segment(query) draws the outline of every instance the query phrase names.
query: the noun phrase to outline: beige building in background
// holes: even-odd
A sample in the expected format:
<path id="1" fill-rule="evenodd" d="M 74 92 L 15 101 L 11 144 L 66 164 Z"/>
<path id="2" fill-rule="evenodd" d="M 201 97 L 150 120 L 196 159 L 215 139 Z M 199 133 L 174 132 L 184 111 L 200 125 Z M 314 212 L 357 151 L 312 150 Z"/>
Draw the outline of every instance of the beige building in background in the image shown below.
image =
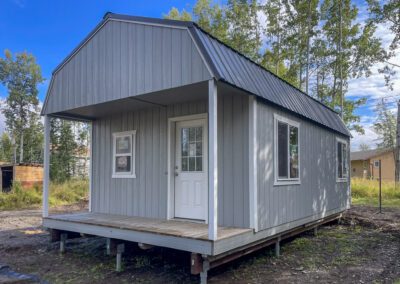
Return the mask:
<path id="1" fill-rule="evenodd" d="M 351 152 L 350 156 L 351 158 L 351 176 L 354 177 L 366 178 L 379 179 L 379 160 L 381 160 L 382 166 L 382 180 L 393 181 L 395 177 L 395 166 L 394 149 L 376 149 L 372 150 L 367 150 L 363 151 Z"/>

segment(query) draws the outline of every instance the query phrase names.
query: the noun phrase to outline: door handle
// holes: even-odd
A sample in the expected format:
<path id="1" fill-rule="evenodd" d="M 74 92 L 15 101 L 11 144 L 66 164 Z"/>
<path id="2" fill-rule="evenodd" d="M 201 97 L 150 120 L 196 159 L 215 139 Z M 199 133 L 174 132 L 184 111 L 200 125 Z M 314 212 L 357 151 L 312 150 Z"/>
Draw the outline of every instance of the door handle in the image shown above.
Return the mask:
<path id="1" fill-rule="evenodd" d="M 176 178 L 179 174 L 178 172 L 175 172 L 175 173 Z"/>

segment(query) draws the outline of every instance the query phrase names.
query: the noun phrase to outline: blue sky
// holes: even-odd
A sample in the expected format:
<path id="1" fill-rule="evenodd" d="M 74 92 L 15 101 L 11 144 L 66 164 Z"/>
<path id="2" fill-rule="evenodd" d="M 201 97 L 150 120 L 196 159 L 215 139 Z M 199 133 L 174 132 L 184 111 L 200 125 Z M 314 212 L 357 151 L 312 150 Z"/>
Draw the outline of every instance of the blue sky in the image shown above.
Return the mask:
<path id="1" fill-rule="evenodd" d="M 196 0 L 174 0 L 122 1 L 116 0 L 112 1 L 98 0 L 67 1 L 49 0 L 1 0 L 0 19 L 0 51 L 2 58 L 4 49 L 10 49 L 13 53 L 26 50 L 33 53 L 42 69 L 42 74 L 47 80 L 39 86 L 39 98 L 43 102 L 52 71 L 96 25 L 107 11 L 118 13 L 154 17 L 162 17 L 162 13 L 166 13 L 173 7 L 177 7 L 180 11 L 183 7 L 190 11 L 189 5 L 193 4 Z M 359 135 L 353 132 L 352 150 L 358 149 L 360 143 L 366 143 L 374 147 L 376 136 L 372 129 L 372 124 L 376 118 L 373 109 L 380 97 L 392 96 L 391 102 L 400 98 L 400 92 L 390 92 L 384 85 L 383 76 L 376 71 L 381 66 L 376 66 L 373 70 L 373 74 L 368 78 L 354 79 L 349 82 L 349 91 L 347 95 L 348 99 L 355 99 L 361 96 L 369 97 L 367 104 L 355 112 L 362 116 L 362 124 L 366 131 L 366 135 Z M 383 39 L 385 45 L 387 46 L 393 37 L 383 25 L 378 28 L 377 35 Z M 362 0 L 355 0 L 360 10 L 361 19 L 366 16 L 366 3 Z M 394 79 L 397 83 L 395 89 L 400 90 L 400 69 Z M 0 85 L 0 97 L 7 97 L 7 90 Z M 400 55 L 391 61 L 400 65 Z M 0 130 L 4 129 L 1 116 L 0 118 Z M 391 105 L 395 109 L 395 104 Z"/>

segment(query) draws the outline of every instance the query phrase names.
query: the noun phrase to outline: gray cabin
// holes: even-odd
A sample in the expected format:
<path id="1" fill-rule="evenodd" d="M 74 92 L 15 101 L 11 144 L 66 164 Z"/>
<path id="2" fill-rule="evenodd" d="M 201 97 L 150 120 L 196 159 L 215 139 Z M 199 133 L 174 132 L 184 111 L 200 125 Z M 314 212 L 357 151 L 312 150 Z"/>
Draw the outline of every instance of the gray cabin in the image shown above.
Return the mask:
<path id="1" fill-rule="evenodd" d="M 53 71 L 42 112 L 45 117 L 45 138 L 43 224 L 54 233 L 55 239 L 65 241 L 65 234 L 76 233 L 101 236 L 113 241 L 137 242 L 141 246 L 159 246 L 192 252 L 191 273 L 199 273 L 206 282 L 207 270 L 236 256 L 272 243 L 278 244 L 285 237 L 334 219 L 351 206 L 349 163 L 350 133 L 337 113 L 270 72 L 204 31 L 192 22 L 140 17 L 107 13 L 99 24 Z M 49 173 L 49 143 L 50 121 L 53 117 L 90 122 L 91 130 L 89 212 L 54 216 L 48 215 Z"/>

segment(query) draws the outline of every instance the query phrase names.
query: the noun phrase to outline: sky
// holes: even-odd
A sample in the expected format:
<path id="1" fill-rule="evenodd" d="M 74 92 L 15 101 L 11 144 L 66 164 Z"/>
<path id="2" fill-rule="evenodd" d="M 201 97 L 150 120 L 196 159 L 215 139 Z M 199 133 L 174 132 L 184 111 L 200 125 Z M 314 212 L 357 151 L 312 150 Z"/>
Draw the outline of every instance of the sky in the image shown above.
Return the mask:
<path id="1" fill-rule="evenodd" d="M 115 0 L 111 1 L 99 0 L 64 1 L 58 0 L 0 0 L 1 5 L 0 12 L 0 57 L 4 56 L 4 50 L 8 49 L 14 53 L 26 50 L 32 53 L 37 59 L 37 63 L 41 66 L 42 76 L 47 80 L 39 86 L 39 99 L 43 102 L 50 79 L 52 70 L 58 65 L 101 20 L 105 13 L 109 11 L 116 13 L 153 17 L 162 17 L 162 13 L 167 13 L 172 7 L 176 7 L 180 10 L 184 8 L 189 11 L 191 6 L 196 0 L 131 0 L 123 1 Z M 349 90 L 345 97 L 352 99 L 356 99 L 364 96 L 368 98 L 368 103 L 357 110 L 356 114 L 361 115 L 361 123 L 366 133 L 362 135 L 352 132 L 353 137 L 351 143 L 352 150 L 358 150 L 360 144 L 364 143 L 374 147 L 377 141 L 372 126 L 376 116 L 373 110 L 380 97 L 388 97 L 392 103 L 391 108 L 396 109 L 396 100 L 400 99 L 400 91 L 389 91 L 385 86 L 383 75 L 379 74 L 378 69 L 383 66 L 375 66 L 371 77 L 354 79 L 349 82 Z M 376 35 L 382 38 L 385 46 L 389 45 L 392 37 L 385 25 L 380 25 Z M 360 19 L 363 20 L 367 15 L 365 2 L 361 0 L 356 0 L 360 11 Z M 400 69 L 394 79 L 395 89 L 400 90 Z M 0 85 L 0 100 L 7 97 L 7 90 Z M 4 118 L 0 115 L 0 131 L 4 130 Z M 394 63 L 400 64 L 400 54 L 391 60 Z"/>

